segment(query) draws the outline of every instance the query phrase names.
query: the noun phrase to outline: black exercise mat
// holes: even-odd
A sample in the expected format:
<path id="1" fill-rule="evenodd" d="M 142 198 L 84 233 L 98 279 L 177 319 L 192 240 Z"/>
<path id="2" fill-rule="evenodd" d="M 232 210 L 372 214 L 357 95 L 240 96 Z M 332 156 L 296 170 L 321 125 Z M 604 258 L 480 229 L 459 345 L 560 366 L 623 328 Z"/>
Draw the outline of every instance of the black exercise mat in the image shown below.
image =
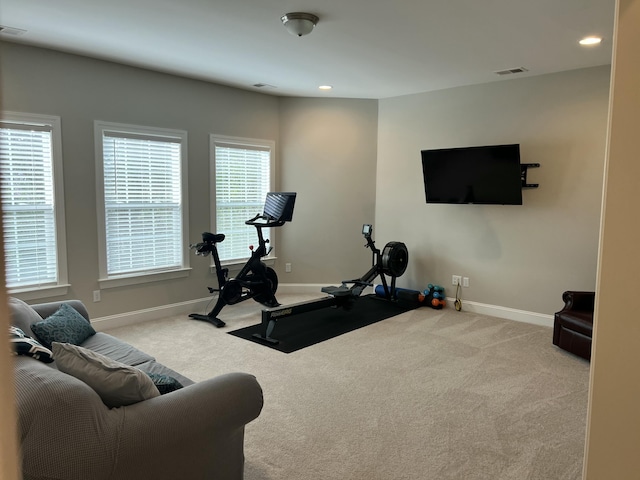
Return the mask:
<path id="1" fill-rule="evenodd" d="M 420 304 L 408 303 L 390 302 L 374 295 L 367 295 L 357 299 L 352 309 L 347 311 L 341 308 L 326 308 L 288 317 L 278 320 L 271 336 L 280 342 L 274 345 L 253 337 L 253 333 L 263 333 L 263 328 L 261 324 L 250 326 L 227 333 L 272 348 L 285 353 L 290 353 L 394 316 L 416 308 Z"/>

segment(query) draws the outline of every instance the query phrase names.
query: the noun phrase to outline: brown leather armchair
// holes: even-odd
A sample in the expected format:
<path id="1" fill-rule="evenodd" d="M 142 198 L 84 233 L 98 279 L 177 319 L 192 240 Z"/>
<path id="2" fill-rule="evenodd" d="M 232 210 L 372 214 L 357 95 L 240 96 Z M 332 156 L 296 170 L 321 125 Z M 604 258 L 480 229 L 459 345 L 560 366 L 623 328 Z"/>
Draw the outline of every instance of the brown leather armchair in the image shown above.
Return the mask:
<path id="1" fill-rule="evenodd" d="M 591 359 L 591 352 L 595 296 L 595 292 L 573 291 L 565 291 L 562 296 L 565 306 L 559 312 L 555 313 L 554 321 L 553 344 L 565 350 L 581 357 L 587 360 Z"/>

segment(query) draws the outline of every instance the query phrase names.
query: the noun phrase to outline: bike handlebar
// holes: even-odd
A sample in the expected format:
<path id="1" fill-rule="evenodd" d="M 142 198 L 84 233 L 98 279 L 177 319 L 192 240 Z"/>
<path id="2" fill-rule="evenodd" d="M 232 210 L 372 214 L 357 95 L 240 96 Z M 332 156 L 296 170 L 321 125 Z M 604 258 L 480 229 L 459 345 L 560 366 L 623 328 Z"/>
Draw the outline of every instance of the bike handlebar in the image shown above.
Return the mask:
<path id="1" fill-rule="evenodd" d="M 287 222 L 279 220 L 273 220 L 269 217 L 262 214 L 258 214 L 249 220 L 245 221 L 245 224 L 255 226 L 258 228 L 272 227 L 276 227 L 284 225 Z M 260 222 L 256 220 L 264 220 L 264 222 Z"/>

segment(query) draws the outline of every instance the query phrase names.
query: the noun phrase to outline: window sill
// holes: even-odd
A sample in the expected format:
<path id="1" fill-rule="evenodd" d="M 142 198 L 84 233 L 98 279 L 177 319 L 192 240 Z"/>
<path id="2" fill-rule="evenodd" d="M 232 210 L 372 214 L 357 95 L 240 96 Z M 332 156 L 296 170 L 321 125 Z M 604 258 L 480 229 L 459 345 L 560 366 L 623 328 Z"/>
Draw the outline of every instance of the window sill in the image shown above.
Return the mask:
<path id="1" fill-rule="evenodd" d="M 7 290 L 8 294 L 23 301 L 34 300 L 58 296 L 63 296 L 67 294 L 70 284 L 61 284 L 59 285 L 55 285 L 43 287 L 30 287 L 10 289 Z"/>
<path id="2" fill-rule="evenodd" d="M 124 286 L 135 285 L 173 279 L 180 278 L 185 278 L 189 276 L 191 268 L 182 268 L 182 269 L 167 271 L 131 275 L 116 276 L 98 280 L 100 288 L 101 289 L 115 288 Z"/>

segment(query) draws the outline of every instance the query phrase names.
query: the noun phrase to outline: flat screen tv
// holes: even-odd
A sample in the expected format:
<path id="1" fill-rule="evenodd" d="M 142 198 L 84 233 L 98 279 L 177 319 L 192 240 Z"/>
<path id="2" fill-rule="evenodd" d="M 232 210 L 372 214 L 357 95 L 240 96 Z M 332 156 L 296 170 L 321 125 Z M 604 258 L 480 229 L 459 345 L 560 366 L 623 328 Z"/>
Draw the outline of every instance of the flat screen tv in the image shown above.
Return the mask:
<path id="1" fill-rule="evenodd" d="M 522 205 L 522 180 L 520 162 L 519 144 L 483 146 L 425 150 L 421 151 L 426 203 Z"/>

